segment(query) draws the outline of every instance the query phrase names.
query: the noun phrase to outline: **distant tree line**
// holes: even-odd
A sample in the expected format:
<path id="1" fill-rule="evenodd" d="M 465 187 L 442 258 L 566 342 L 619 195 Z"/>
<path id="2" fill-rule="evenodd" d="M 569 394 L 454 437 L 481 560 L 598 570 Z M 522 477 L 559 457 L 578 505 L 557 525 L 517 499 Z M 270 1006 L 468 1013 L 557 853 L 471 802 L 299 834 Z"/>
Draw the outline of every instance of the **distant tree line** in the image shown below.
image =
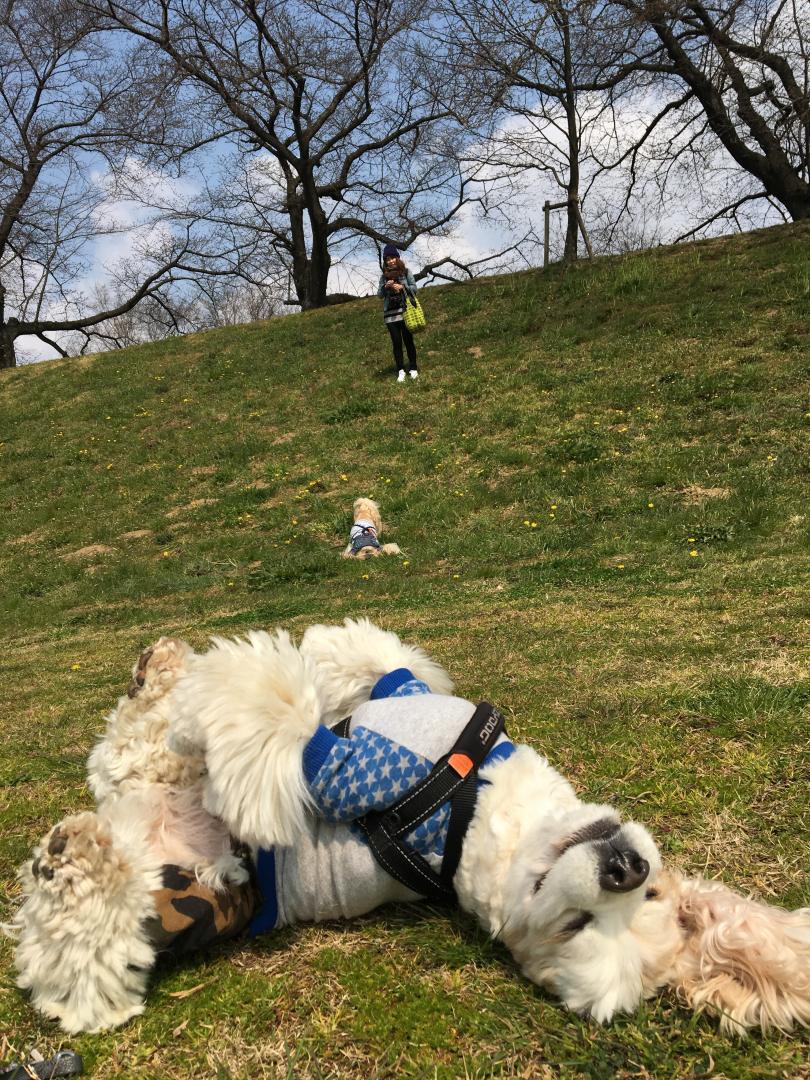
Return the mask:
<path id="1" fill-rule="evenodd" d="M 16 365 L 16 340 L 33 335 L 64 354 L 149 340 L 197 328 L 268 316 L 280 310 L 284 290 L 304 310 L 328 303 L 330 269 L 365 245 L 410 247 L 418 239 L 449 235 L 472 212 L 513 231 L 503 250 L 473 262 L 448 258 L 421 267 L 422 277 L 451 278 L 507 266 L 526 246 L 519 238 L 528 179 L 568 207 L 561 256 L 577 259 L 577 207 L 587 214 L 602 251 L 658 240 L 655 208 L 686 190 L 693 202 L 679 235 L 686 238 L 726 222 L 744 227 L 758 205 L 789 221 L 810 217 L 810 12 L 804 0 L 348 0 L 0 0 L 0 368 Z M 104 261 L 106 278 L 99 284 L 96 261 Z"/>

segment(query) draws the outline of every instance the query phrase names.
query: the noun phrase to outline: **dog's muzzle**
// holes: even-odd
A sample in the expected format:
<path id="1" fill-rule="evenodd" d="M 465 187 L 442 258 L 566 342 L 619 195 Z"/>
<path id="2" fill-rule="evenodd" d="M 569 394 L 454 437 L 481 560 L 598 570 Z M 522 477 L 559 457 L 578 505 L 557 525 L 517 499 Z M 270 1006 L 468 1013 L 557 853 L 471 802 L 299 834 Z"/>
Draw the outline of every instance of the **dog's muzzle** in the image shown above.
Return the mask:
<path id="1" fill-rule="evenodd" d="M 650 869 L 648 861 L 632 848 L 623 844 L 620 835 L 614 840 L 602 841 L 595 844 L 599 862 L 599 883 L 601 888 L 607 891 L 620 893 L 629 892 L 637 888 L 647 879 Z"/>
<path id="2" fill-rule="evenodd" d="M 585 826 L 567 840 L 561 849 L 560 854 L 583 843 L 591 844 L 598 860 L 599 882 L 601 889 L 612 892 L 629 892 L 641 885 L 648 877 L 650 870 L 649 862 L 636 851 L 622 834 L 620 823 L 610 819 L 599 819 Z"/>

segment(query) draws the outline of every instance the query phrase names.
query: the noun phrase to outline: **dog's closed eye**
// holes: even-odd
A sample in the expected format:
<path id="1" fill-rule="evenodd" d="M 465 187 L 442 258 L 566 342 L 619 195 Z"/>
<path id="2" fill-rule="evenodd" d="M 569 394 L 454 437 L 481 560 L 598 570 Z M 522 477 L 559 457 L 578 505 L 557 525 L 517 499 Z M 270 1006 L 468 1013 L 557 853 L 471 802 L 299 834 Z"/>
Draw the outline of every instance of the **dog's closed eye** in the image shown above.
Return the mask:
<path id="1" fill-rule="evenodd" d="M 574 934 L 580 931 L 592 921 L 594 917 L 592 913 L 588 912 L 582 912 L 568 922 L 563 928 L 563 932 L 567 934 Z"/>

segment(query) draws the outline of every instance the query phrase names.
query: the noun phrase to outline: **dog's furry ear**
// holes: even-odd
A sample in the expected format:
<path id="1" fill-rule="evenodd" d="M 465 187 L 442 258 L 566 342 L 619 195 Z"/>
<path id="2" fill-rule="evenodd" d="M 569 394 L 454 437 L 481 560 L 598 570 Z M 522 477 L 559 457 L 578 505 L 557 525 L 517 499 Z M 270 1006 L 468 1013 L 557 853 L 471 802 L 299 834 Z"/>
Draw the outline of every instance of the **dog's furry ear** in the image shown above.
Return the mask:
<path id="1" fill-rule="evenodd" d="M 314 663 L 326 710 L 323 723 L 328 724 L 348 716 L 362 703 L 368 700 L 371 690 L 380 677 L 397 668 L 408 668 L 416 678 L 425 682 L 434 694 L 453 694 L 453 683 L 446 671 L 419 647 L 403 643 L 395 633 L 383 630 L 366 619 L 346 619 L 343 626 L 314 625 L 306 630 L 301 645 L 301 652 Z"/>
<path id="2" fill-rule="evenodd" d="M 143 1012 L 147 980 L 155 959 L 155 949 L 149 938 L 146 921 L 154 912 L 153 894 L 161 882 L 161 870 L 149 843 L 150 820 L 135 795 L 108 802 L 105 814 L 85 813 L 68 817 L 54 827 L 19 871 L 23 902 L 4 931 L 16 939 L 15 961 L 18 971 L 17 986 L 30 991 L 33 1005 L 49 1018 L 58 1020 L 64 1032 L 94 1032 L 119 1025 Z"/>
<path id="3" fill-rule="evenodd" d="M 675 892 L 669 899 L 680 937 L 664 978 L 693 1009 L 709 1008 L 719 1015 L 721 1029 L 741 1035 L 753 1027 L 788 1032 L 795 1026 L 810 1024 L 810 908 L 791 912 L 747 899 L 721 884 L 700 879 L 688 879 L 670 875 L 668 887 Z"/>

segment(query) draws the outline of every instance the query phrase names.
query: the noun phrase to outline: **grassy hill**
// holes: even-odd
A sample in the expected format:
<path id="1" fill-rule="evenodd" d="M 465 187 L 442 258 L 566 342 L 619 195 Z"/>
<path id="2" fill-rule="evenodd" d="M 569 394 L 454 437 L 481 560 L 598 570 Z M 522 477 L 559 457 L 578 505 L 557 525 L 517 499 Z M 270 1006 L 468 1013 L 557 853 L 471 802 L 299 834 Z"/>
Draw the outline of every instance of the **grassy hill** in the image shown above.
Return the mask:
<path id="1" fill-rule="evenodd" d="M 0 372 L 2 680 L 0 731 L 0 869 L 7 913 L 15 897 L 14 868 L 55 820 L 92 802 L 84 782 L 84 760 L 141 647 L 166 632 L 203 646 L 209 634 L 367 615 L 426 648 L 451 671 L 463 696 L 499 703 L 515 737 L 535 743 L 591 799 L 610 800 L 652 827 L 670 861 L 792 906 L 808 904 L 809 544 L 810 226 L 804 224 L 630 256 L 425 290 L 429 329 L 419 340 L 422 379 L 396 384 L 378 301 L 372 300 L 121 352 Z M 298 928 L 165 970 L 156 981 L 145 1016 L 117 1033 L 73 1039 L 94 1077 L 401 1076 L 728 1077 L 805 1076 L 808 1040 L 755 1038 L 739 1046 L 665 996 L 603 1030 L 573 1016 L 521 978 L 506 954 L 459 914 L 394 907 L 345 926 Z M 0 944 L 0 1029 L 17 1053 L 60 1046 L 59 1033 L 35 1015 L 13 984 L 10 946 Z M 341 561 L 355 496 L 375 496 L 403 558 Z"/>

